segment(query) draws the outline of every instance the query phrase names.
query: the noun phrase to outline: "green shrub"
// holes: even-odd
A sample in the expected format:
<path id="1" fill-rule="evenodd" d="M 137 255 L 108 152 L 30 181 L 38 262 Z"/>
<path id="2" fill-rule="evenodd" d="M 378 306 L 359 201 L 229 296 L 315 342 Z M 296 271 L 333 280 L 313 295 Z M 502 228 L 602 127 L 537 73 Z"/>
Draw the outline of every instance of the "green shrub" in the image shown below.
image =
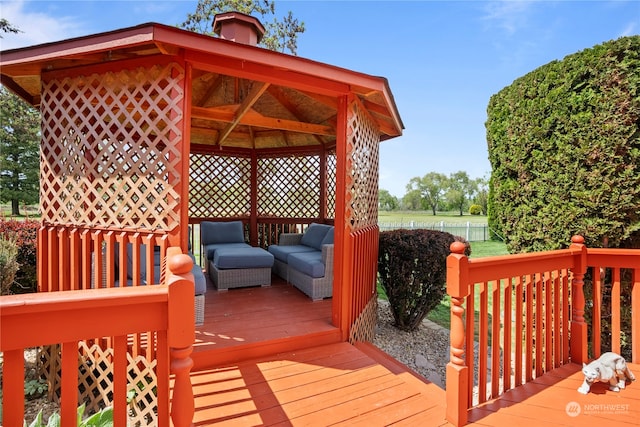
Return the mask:
<path id="1" fill-rule="evenodd" d="M 472 215 L 481 215 L 482 213 L 482 206 L 476 204 L 472 204 L 469 209 L 469 213 Z"/>
<path id="2" fill-rule="evenodd" d="M 37 232 L 40 226 L 40 222 L 33 220 L 8 220 L 0 219 L 0 235 L 5 236 L 15 241 L 18 250 L 16 258 L 19 268 L 15 276 L 14 282 L 11 288 L 11 293 L 17 294 L 22 293 L 30 293 L 37 292 L 37 252 L 36 248 Z"/>
<path id="3" fill-rule="evenodd" d="M 415 330 L 420 324 L 426 315 L 440 303 L 446 291 L 446 258 L 450 252 L 449 246 L 456 240 L 465 241 L 449 233 L 432 230 L 397 230 L 381 232 L 379 240 L 378 266 L 379 280 L 388 298 L 396 326 L 400 329 L 408 331 Z"/>
<path id="4" fill-rule="evenodd" d="M 108 407 L 103 409 L 84 420 L 82 420 L 84 414 L 85 406 L 84 404 L 77 408 L 77 427 L 113 427 L 113 407 Z M 46 425 L 43 420 L 42 411 L 41 410 L 29 427 L 59 427 L 61 423 L 61 419 L 58 413 L 51 415 Z M 23 426 L 27 426 L 26 420 Z"/>
<path id="5" fill-rule="evenodd" d="M 32 400 L 40 397 L 47 392 L 48 388 L 48 384 L 42 377 L 37 379 L 31 379 L 25 380 L 24 387 L 25 398 L 28 400 Z"/>
<path id="6" fill-rule="evenodd" d="M 12 238 L 7 239 L 4 235 L 0 235 L 0 295 L 7 295 L 11 293 L 11 289 L 17 272 L 19 267 L 17 260 L 18 249 L 15 242 Z"/>

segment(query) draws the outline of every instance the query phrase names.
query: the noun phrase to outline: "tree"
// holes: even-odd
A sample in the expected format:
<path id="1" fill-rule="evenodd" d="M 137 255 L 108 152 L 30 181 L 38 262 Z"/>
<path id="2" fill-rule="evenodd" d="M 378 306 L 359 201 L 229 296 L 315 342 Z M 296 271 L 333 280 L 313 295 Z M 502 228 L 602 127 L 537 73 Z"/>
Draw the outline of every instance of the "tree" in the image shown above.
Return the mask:
<path id="1" fill-rule="evenodd" d="M 387 190 L 381 189 L 380 188 L 378 197 L 379 201 L 379 209 L 388 211 L 397 209 L 399 205 L 399 202 L 397 198 L 389 193 Z"/>
<path id="2" fill-rule="evenodd" d="M 422 202 L 420 192 L 417 190 L 410 190 L 402 197 L 402 208 L 409 210 L 418 210 L 422 209 Z"/>
<path id="3" fill-rule="evenodd" d="M 435 172 L 430 172 L 421 178 L 417 177 L 412 178 L 406 188 L 408 193 L 413 190 L 418 190 L 425 205 L 431 208 L 433 215 L 435 216 L 447 183 L 447 177 L 443 174 Z"/>
<path id="4" fill-rule="evenodd" d="M 587 245 L 594 247 L 640 247 L 640 66 L 640 36 L 630 36 L 607 42 L 544 65 L 520 78 L 491 97 L 487 111 L 487 139 L 492 172 L 489 195 L 489 226 L 505 236 L 511 252 L 557 249 L 566 246 L 574 234 L 584 235 Z"/>
<path id="5" fill-rule="evenodd" d="M 40 113 L 3 87 L 0 88 L 0 200 L 4 202 L 10 201 L 12 215 L 19 215 L 19 203 L 23 202 L 29 204 L 36 203 L 38 199 L 39 185 L 39 152 L 40 130 Z"/>
<path id="6" fill-rule="evenodd" d="M 486 215 L 488 211 L 488 195 L 489 187 L 488 180 L 484 178 L 479 178 L 475 180 L 476 190 L 475 194 L 473 196 L 473 203 L 481 206 L 483 214 Z"/>
<path id="7" fill-rule="evenodd" d="M 290 11 L 281 21 L 275 17 L 275 0 L 198 0 L 195 12 L 187 15 L 187 19 L 177 26 L 187 30 L 214 36 L 212 25 L 214 16 L 221 13 L 235 11 L 250 15 L 259 15 L 265 28 L 265 33 L 259 45 L 271 50 L 283 52 L 287 49 L 293 55 L 297 55 L 297 41 L 298 35 L 304 33 L 305 29 L 304 23 L 297 20 Z M 272 17 L 272 22 L 265 22 Z"/>
<path id="8" fill-rule="evenodd" d="M 462 216 L 468 203 L 469 199 L 476 191 L 477 185 L 475 180 L 471 180 L 466 171 L 457 171 L 459 172 L 452 173 L 446 181 L 447 183 L 445 196 L 450 206 L 454 207 L 459 211 L 459 215 Z"/>
<path id="9" fill-rule="evenodd" d="M 17 33 L 21 32 L 18 28 L 13 26 L 4 18 L 0 18 L 0 32 L 7 33 Z M 2 38 L 1 34 L 0 38 Z"/>

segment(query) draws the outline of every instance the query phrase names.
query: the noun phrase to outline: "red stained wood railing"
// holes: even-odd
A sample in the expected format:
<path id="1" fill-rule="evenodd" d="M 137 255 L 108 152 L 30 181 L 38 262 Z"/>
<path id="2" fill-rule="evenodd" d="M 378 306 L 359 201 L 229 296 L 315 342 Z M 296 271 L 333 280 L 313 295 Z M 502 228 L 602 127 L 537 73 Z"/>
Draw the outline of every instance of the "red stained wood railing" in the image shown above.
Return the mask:
<path id="1" fill-rule="evenodd" d="M 510 389 L 530 381 L 548 371 L 568 362 L 582 363 L 589 361 L 587 333 L 591 326 L 592 348 L 600 348 L 600 316 L 611 316 L 612 351 L 619 351 L 622 334 L 620 327 L 621 273 L 631 271 L 632 313 L 640 312 L 640 251 L 615 249 L 587 249 L 581 236 L 574 236 L 568 249 L 536 253 L 469 259 L 464 254 L 464 245 L 458 242 L 451 245 L 451 254 L 447 260 L 447 289 L 451 303 L 451 342 L 450 361 L 447 367 L 447 420 L 458 426 L 466 424 L 468 409 L 500 395 Z M 611 313 L 601 314 L 601 281 L 598 274 L 593 282 L 593 321 L 591 325 L 585 324 L 584 274 L 589 266 L 596 272 L 605 266 L 611 270 Z M 640 317 L 634 316 L 631 333 L 633 362 L 640 358 Z"/>
<path id="2" fill-rule="evenodd" d="M 24 414 L 24 348 L 62 342 L 62 395 L 61 408 L 62 426 L 76 426 L 78 377 L 77 372 L 78 342 L 90 336 L 113 336 L 114 357 L 113 362 L 114 386 L 113 397 L 115 426 L 126 426 L 127 418 L 127 356 L 127 335 L 144 331 L 156 331 L 158 338 L 157 346 L 158 374 L 158 418 L 160 426 L 169 426 L 169 372 L 175 374 L 174 389 L 170 411 L 173 425 L 183 427 L 190 425 L 193 415 L 193 396 L 189 379 L 191 346 L 195 338 L 193 319 L 193 306 L 194 285 L 191 272 L 192 260 L 186 255 L 182 255 L 179 248 L 169 248 L 168 253 L 166 286 L 149 286 L 88 290 L 75 290 L 6 296 L 0 297 L 0 319 L 2 326 L 0 349 L 4 354 L 3 405 L 3 426 L 22 425 Z M 84 322 L 77 319 L 99 319 L 99 322 Z M 65 282 L 59 282 L 63 289 L 69 285 Z"/>
<path id="3" fill-rule="evenodd" d="M 623 339 L 628 339 L 629 332 L 621 329 L 622 310 L 630 310 L 632 314 L 631 335 L 631 354 L 633 363 L 640 363 L 640 317 L 635 313 L 640 313 L 640 251 L 636 250 L 614 249 L 594 249 L 588 249 L 587 263 L 592 281 L 592 306 L 591 315 L 593 320 L 589 326 L 590 332 L 590 347 L 592 351 L 592 358 L 599 357 L 603 348 L 620 354 Z M 604 319 L 608 319 L 611 342 L 601 343 L 603 323 Z M 632 305 L 624 307 L 621 303 L 622 294 L 630 299 Z M 604 299 L 608 299 L 610 303 L 605 306 Z M 606 307 L 610 307 L 610 311 L 604 311 Z M 585 353 L 587 348 L 585 343 Z"/>
<path id="4" fill-rule="evenodd" d="M 42 226 L 37 235 L 38 280 L 39 292 L 44 292 L 117 287 L 119 283 L 128 283 L 134 287 L 145 283 L 157 284 L 162 282 L 162 277 L 155 277 L 154 266 L 154 258 L 156 249 L 160 250 L 160 258 L 164 260 L 169 243 L 168 236 L 162 232 L 152 232 L 100 229 L 61 225 L 59 226 Z M 146 274 L 142 275 L 142 262 L 146 263 L 145 268 Z"/>

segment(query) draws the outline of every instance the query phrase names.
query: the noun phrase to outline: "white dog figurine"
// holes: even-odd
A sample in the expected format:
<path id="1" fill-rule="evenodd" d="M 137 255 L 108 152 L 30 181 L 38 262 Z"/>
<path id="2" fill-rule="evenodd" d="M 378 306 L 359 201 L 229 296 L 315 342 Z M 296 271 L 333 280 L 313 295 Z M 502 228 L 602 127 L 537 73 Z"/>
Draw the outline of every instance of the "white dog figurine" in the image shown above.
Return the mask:
<path id="1" fill-rule="evenodd" d="M 612 352 L 608 352 L 603 354 L 597 359 L 587 365 L 583 363 L 583 367 L 582 371 L 585 376 L 583 384 L 578 388 L 578 392 L 586 395 L 589 391 L 592 384 L 597 381 L 608 382 L 610 390 L 616 392 L 625 388 L 626 380 L 634 381 L 635 377 L 631 372 L 627 366 L 624 357 Z"/>

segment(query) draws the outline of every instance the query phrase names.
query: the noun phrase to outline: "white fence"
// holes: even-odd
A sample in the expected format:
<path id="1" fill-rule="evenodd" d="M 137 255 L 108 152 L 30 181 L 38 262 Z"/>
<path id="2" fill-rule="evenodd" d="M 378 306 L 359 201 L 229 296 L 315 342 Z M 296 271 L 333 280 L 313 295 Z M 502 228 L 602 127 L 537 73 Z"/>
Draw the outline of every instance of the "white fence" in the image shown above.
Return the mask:
<path id="1" fill-rule="evenodd" d="M 468 241 L 486 241 L 490 239 L 489 228 L 487 224 L 481 224 L 468 222 L 452 223 L 447 224 L 443 222 L 435 223 L 428 223 L 411 221 L 409 222 L 387 222 L 378 224 L 380 231 L 385 231 L 399 229 L 426 229 L 444 231 L 464 238 Z"/>

